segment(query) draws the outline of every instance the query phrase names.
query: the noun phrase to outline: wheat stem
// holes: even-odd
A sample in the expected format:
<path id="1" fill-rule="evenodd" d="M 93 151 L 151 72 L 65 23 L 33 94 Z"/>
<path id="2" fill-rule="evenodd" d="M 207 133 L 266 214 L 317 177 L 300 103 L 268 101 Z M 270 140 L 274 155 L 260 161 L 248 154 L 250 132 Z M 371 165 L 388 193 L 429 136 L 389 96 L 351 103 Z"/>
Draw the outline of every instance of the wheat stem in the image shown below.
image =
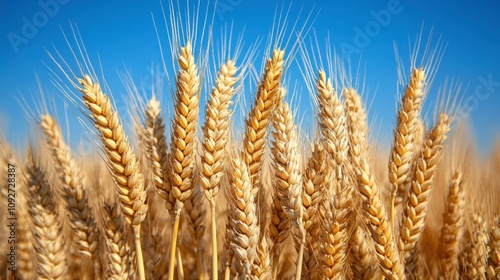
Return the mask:
<path id="1" fill-rule="evenodd" d="M 170 259 L 169 272 L 168 276 L 168 280 L 173 280 L 174 278 L 174 272 L 175 266 L 176 260 L 175 262 L 176 257 L 177 243 L 179 227 L 180 217 L 180 213 L 175 211 L 174 216 L 174 220 L 172 234 L 171 246 Z"/>

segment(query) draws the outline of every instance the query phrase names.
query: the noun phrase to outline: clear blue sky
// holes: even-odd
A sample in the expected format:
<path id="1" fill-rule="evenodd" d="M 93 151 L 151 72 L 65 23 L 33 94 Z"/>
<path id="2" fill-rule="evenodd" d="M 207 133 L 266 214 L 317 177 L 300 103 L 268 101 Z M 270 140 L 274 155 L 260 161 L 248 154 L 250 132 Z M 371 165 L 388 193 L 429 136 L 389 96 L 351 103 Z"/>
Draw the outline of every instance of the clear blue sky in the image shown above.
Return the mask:
<path id="1" fill-rule="evenodd" d="M 430 107 L 436 98 L 436 91 L 447 77 L 453 77 L 469 87 L 464 93 L 465 99 L 472 108 L 471 115 L 472 124 L 482 151 L 499 135 L 500 98 L 500 1 L 419 1 L 415 0 L 385 1 L 343 1 L 309 0 L 304 3 L 297 1 L 293 4 L 290 18 L 295 18 L 302 4 L 305 11 L 313 9 L 320 12 L 313 25 L 319 38 L 324 38 L 329 33 L 333 44 L 338 50 L 343 43 L 356 46 L 357 30 L 365 30 L 369 42 L 359 45 L 362 52 L 361 64 L 366 75 L 367 100 L 371 102 L 370 121 L 374 121 L 380 140 L 389 146 L 395 121 L 397 73 L 393 42 L 397 42 L 402 51 L 403 61 L 408 66 L 408 38 L 415 38 L 425 22 L 424 30 L 428 31 L 432 26 L 448 45 L 427 102 Z M 60 28 L 69 33 L 70 22 L 77 23 L 88 51 L 94 57 L 99 53 L 107 80 L 117 101 L 125 91 L 116 72 L 128 69 L 139 83 L 147 75 L 151 63 L 160 64 L 160 53 L 151 17 L 152 12 L 156 18 L 161 18 L 160 1 L 110 1 L 43 0 L 39 1 L 0 1 L 0 93 L 2 97 L 0 105 L 0 126 L 9 140 L 15 143 L 23 143 L 29 129 L 17 99 L 24 95 L 32 108 L 31 96 L 38 93 L 35 73 L 39 76 L 42 85 L 50 96 L 58 92 L 51 84 L 45 64 L 53 65 L 44 49 L 53 50 L 52 44 L 59 49 L 67 48 Z M 245 42 L 250 45 L 257 36 L 266 36 L 272 22 L 276 5 L 283 1 L 219 0 L 220 9 L 215 18 L 215 28 L 233 20 L 236 32 L 245 27 Z M 391 12 L 391 18 L 384 24 L 376 23 L 376 14 L 383 10 Z M 308 108 L 308 97 L 304 96 L 301 116 Z M 56 96 L 55 100 L 61 110 L 61 99 Z M 79 127 L 72 126 L 72 133 L 78 133 Z M 299 72 L 289 77 L 300 79 Z M 358 61 L 359 55 L 353 54 L 353 61 Z M 367 33 L 366 28 L 376 28 Z M 51 3 L 48 7 L 42 3 Z"/>

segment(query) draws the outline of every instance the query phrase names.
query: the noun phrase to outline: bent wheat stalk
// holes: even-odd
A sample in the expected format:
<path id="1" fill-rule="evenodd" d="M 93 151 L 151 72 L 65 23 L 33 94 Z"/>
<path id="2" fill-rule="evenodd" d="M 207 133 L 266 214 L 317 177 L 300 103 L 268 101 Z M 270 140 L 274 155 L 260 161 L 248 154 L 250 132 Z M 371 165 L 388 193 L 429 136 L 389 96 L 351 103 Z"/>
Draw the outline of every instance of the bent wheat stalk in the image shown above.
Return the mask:
<path id="1" fill-rule="evenodd" d="M 126 222 L 133 227 L 135 238 L 137 264 L 139 271 L 139 276 L 141 280 L 145 279 L 144 265 L 142 255 L 140 231 L 141 223 L 144 219 L 147 211 L 144 177 L 140 170 L 136 156 L 131 148 L 119 119 L 118 113 L 112 106 L 108 96 L 103 93 L 98 83 L 94 83 L 88 75 L 84 75 L 79 81 L 81 85 L 82 101 L 88 109 L 96 127 L 100 134 L 101 141 L 103 142 L 108 167 L 112 174 L 115 183 L 116 189 L 125 218 Z"/>

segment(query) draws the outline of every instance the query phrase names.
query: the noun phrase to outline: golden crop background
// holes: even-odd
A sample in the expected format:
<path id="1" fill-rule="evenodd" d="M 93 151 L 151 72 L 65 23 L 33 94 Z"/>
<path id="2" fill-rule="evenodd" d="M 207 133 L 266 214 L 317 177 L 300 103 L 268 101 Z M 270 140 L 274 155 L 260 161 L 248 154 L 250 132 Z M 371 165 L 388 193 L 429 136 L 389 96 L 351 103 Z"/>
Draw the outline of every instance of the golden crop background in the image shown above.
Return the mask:
<path id="1" fill-rule="evenodd" d="M 422 110 L 440 55 L 439 45 L 426 60 L 413 57 L 402 87 L 391 150 L 385 151 L 371 141 L 372 127 L 368 121 L 366 100 L 337 57 L 329 49 L 324 52 L 300 39 L 308 33 L 306 22 L 294 42 L 288 39 L 284 23 L 278 23 L 264 51 L 266 62 L 256 75 L 251 61 L 259 50 L 256 46 L 245 56 L 237 46 L 231 53 L 230 41 L 216 54 L 200 51 L 208 39 L 194 40 L 202 31 L 186 28 L 181 16 L 170 15 L 170 47 L 175 75 L 172 79 L 172 103 L 164 102 L 171 96 L 143 95 L 130 84 L 127 90 L 134 98 L 127 116 L 117 110 L 104 82 L 98 79 L 86 53 L 76 53 L 77 66 L 73 66 L 56 51 L 50 54 L 55 66 L 54 83 L 71 106 L 82 111 L 95 140 L 95 150 L 82 152 L 66 144 L 63 120 L 50 114 L 46 106 L 31 110 L 33 138 L 23 150 L 16 150 L 4 139 L 0 140 L 3 184 L 0 205 L 2 222 L 11 217 L 9 199 L 15 199 L 15 251 L 7 241 L 0 244 L 5 260 L 0 263 L 3 279 L 381 279 L 496 279 L 500 277 L 500 215 L 497 174 L 500 170 L 500 146 L 495 146 L 487 157 L 478 158 L 469 128 L 460 113 L 459 85 L 453 83 L 442 89 L 442 100 L 437 100 L 434 116 L 427 116 Z M 301 123 L 293 106 L 296 92 L 283 80 L 291 64 L 298 61 L 315 109 L 316 125 Z M 253 102 L 245 106 L 240 98 L 247 82 L 254 82 Z M 11 228 L 2 225 L 0 232 L 1 240 L 12 240 Z M 244 126 L 239 128 L 235 117 L 239 109 L 245 117 Z M 68 48 L 78 51 L 84 43 L 77 38 Z M 13 250 L 16 256 L 14 272 L 8 254 Z M 126 117 L 133 121 L 131 127 L 123 127 L 122 120 Z M 210 74 L 207 65 L 217 64 L 217 70 Z M 208 97 L 201 97 L 202 89 L 208 87 Z M 15 178 L 15 198 L 11 192 Z M 205 113 L 199 112 L 203 101 Z"/>

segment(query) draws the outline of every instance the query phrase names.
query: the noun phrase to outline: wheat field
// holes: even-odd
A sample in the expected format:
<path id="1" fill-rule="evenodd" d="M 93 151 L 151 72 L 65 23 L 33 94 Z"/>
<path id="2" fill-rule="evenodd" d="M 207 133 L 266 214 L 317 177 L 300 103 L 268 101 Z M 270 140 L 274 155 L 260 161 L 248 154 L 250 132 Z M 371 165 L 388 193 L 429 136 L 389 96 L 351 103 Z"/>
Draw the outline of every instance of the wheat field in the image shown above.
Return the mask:
<path id="1" fill-rule="evenodd" d="M 440 46 L 423 50 L 416 49 L 401 81 L 401 92 L 397 92 L 397 116 L 390 151 L 372 140 L 375 128 L 368 118 L 369 105 L 360 85 L 352 80 L 342 59 L 328 48 L 324 51 L 306 39 L 310 34 L 311 21 L 288 23 L 286 18 L 278 18 L 265 47 L 252 46 L 245 49 L 227 34 L 221 39 L 222 47 L 216 46 L 199 10 L 189 19 L 183 18 L 172 4 L 167 9 L 168 53 L 173 61 L 162 63 L 175 74 L 168 78 L 170 93 L 160 91 L 143 93 L 131 82 L 126 86 L 131 97 L 128 112 L 117 111 L 116 100 L 123 97 L 108 94 L 108 84 L 95 71 L 77 29 L 73 29 L 67 47 L 75 57 L 63 57 L 57 49 L 48 50 L 54 76 L 53 83 L 60 93 L 60 97 L 50 97 L 78 112 L 65 117 L 79 119 L 90 136 L 93 149 L 84 153 L 67 142 L 64 118 L 55 114 L 46 106 L 28 109 L 32 133 L 27 145 L 20 149 L 0 137 L 1 188 L 0 217 L 7 222 L 14 206 L 16 215 L 14 228 L 0 227 L 1 252 L 8 252 L 0 264 L 3 279 L 402 279 L 500 279 L 500 207 L 499 198 L 500 146 L 494 147 L 487 158 L 478 156 L 466 121 L 461 114 L 460 84 L 451 83 L 442 87 L 432 115 L 423 110 L 441 54 Z M 302 122 L 296 99 L 302 93 L 314 106 L 314 125 Z M 285 78 L 293 63 L 298 63 L 305 89 L 299 94 Z M 243 100 L 248 82 L 253 84 L 250 103 Z M 258 54 L 266 57 L 262 66 L 251 63 Z M 15 238 L 15 246 L 3 241 Z M 418 52 L 432 53 L 421 59 Z"/>

